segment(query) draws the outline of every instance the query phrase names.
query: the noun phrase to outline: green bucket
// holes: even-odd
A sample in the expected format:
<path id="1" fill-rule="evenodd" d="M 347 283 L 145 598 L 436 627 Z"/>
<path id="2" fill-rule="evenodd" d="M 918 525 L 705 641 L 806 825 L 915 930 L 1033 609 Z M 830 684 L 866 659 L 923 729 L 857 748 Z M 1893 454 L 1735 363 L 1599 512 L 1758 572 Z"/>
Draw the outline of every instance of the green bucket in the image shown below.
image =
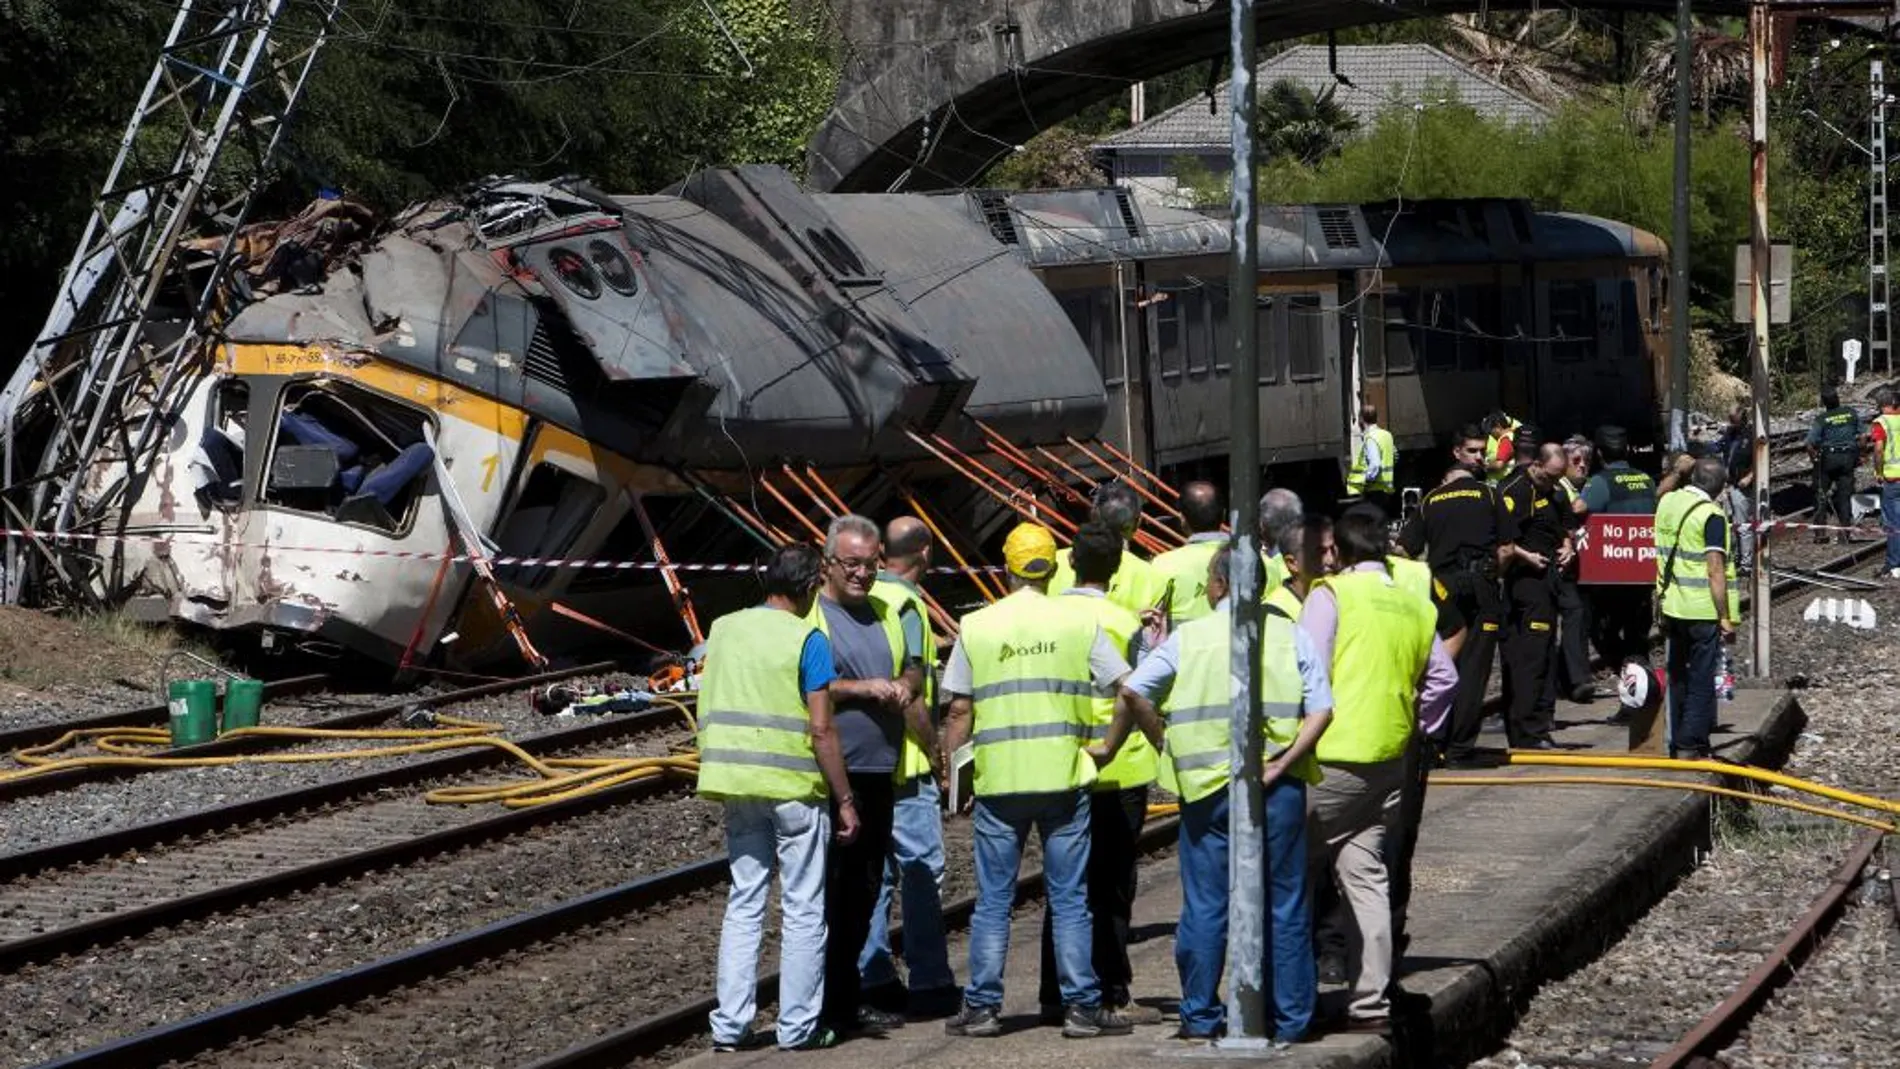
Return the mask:
<path id="1" fill-rule="evenodd" d="M 209 742 L 216 735 L 216 684 L 209 680 L 180 680 L 170 682 L 167 689 L 171 742 L 174 749 Z"/>
<path id="2" fill-rule="evenodd" d="M 221 733 L 259 725 L 263 697 L 263 682 L 253 679 L 232 679 L 227 683 L 222 715 Z"/>

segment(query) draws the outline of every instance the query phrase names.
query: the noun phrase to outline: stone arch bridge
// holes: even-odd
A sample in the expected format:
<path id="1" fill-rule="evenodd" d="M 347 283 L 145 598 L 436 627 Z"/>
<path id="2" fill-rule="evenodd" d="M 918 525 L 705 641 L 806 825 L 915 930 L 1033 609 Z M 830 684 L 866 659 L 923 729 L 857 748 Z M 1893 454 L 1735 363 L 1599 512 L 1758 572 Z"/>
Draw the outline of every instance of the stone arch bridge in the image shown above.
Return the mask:
<path id="1" fill-rule="evenodd" d="M 837 99 L 809 146 L 810 185 L 834 191 L 926 190 L 967 185 L 1032 134 L 1129 85 L 1227 52 L 1230 10 L 1221 0 L 828 0 L 845 55 Z M 1539 6 L 1533 0 L 1257 0 L 1258 31 L 1261 42 L 1379 23 L 1487 9 L 1524 9 Z M 1897 5 L 1893 0 L 1769 0 L 1777 16 L 1849 16 L 1864 29 L 1881 30 Z M 1673 0 L 1588 0 L 1580 5 L 1604 13 L 1669 14 Z M 1697 14 L 1738 14 L 1747 10 L 1744 0 L 1694 0 Z"/>

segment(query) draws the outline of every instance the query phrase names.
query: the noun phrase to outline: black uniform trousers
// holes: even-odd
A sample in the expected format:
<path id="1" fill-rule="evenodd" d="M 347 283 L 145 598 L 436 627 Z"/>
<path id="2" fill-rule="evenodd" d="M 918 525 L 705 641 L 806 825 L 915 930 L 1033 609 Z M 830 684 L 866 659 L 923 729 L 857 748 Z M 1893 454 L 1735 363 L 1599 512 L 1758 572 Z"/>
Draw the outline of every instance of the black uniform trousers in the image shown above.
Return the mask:
<path id="1" fill-rule="evenodd" d="M 885 870 L 894 817 L 895 785 L 891 771 L 847 775 L 860 823 L 858 835 L 849 844 L 833 840 L 829 847 L 826 894 L 827 935 L 824 1002 L 821 1018 L 824 1024 L 840 1032 L 856 1029 L 862 991 L 858 959 L 867 938 Z M 838 827 L 839 815 L 835 798 L 830 808 L 834 827 Z"/>
<path id="2" fill-rule="evenodd" d="M 1395 953 L 1393 976 L 1398 977 L 1397 958 L 1410 940 L 1406 932 L 1407 913 L 1412 890 L 1412 866 L 1425 799 L 1429 774 L 1433 766 L 1432 745 L 1421 733 L 1415 733 L 1405 755 L 1404 777 L 1400 787 L 1399 805 L 1394 824 L 1388 825 L 1384 845 L 1384 858 L 1388 871 L 1388 889 L 1392 921 L 1392 936 Z"/>
<path id="3" fill-rule="evenodd" d="M 1824 507 L 1828 508 L 1834 517 L 1831 522 L 1844 526 L 1852 524 L 1852 498 L 1859 455 L 1854 449 L 1822 451 L 1814 467 L 1815 522 L 1821 522 L 1821 512 Z"/>
<path id="4" fill-rule="evenodd" d="M 1590 663 L 1587 638 L 1589 631 L 1588 607 L 1579 584 L 1570 576 L 1559 573 L 1554 582 L 1554 592 L 1558 621 L 1557 641 L 1538 706 L 1540 714 L 1554 716 L 1556 700 L 1560 693 L 1567 697 L 1584 686 L 1593 684 L 1594 676 Z"/>
<path id="5" fill-rule="evenodd" d="M 1147 811 L 1149 788 L 1145 786 L 1097 791 L 1091 795 L 1089 860 L 1086 876 L 1086 894 L 1092 921 L 1092 961 L 1102 993 L 1102 1005 L 1113 1008 L 1129 1004 L 1132 969 L 1128 954 L 1133 905 L 1137 890 L 1137 840 Z M 1050 913 L 1045 908 L 1041 934 L 1040 1005 L 1047 1007 L 1062 1006 Z"/>
<path id="6" fill-rule="evenodd" d="M 1505 616 L 1497 580 L 1486 572 L 1450 568 L 1435 575 L 1465 622 L 1465 637 L 1455 661 L 1459 679 L 1454 695 L 1452 710 L 1443 742 L 1448 758 L 1468 758 L 1475 749 L 1484 717 L 1484 704 Z"/>
<path id="7" fill-rule="evenodd" d="M 1653 588 L 1646 584 L 1593 586 L 1588 590 L 1595 644 L 1598 651 L 1609 665 L 1619 666 L 1633 659 L 1644 663 L 1648 661 L 1648 638 L 1653 624 Z"/>
<path id="8" fill-rule="evenodd" d="M 1554 578 L 1548 569 L 1542 572 L 1519 571 L 1508 580 L 1509 607 L 1504 654 L 1504 693 L 1507 705 L 1506 728 L 1509 745 L 1516 748 L 1549 736 L 1554 726 L 1550 717 L 1537 709 L 1549 673 L 1558 613 Z"/>

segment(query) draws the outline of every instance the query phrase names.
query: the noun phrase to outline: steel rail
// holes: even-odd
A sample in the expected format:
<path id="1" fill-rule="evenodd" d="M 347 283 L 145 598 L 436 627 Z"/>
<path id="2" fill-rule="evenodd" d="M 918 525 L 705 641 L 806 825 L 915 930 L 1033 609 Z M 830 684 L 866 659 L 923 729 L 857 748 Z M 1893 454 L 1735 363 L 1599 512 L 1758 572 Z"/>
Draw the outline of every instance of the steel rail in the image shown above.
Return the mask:
<path id="1" fill-rule="evenodd" d="M 232 909 L 351 879 L 376 870 L 405 866 L 436 855 L 513 836 L 530 829 L 589 814 L 665 792 L 681 783 L 670 777 L 649 777 L 557 802 L 523 808 L 501 810 L 495 815 L 379 846 L 362 849 L 276 872 L 137 908 L 95 917 L 0 945 L 0 974 L 28 964 L 142 935 L 156 929 L 205 919 Z"/>
<path id="2" fill-rule="evenodd" d="M 132 851 L 145 851 L 167 842 L 226 830 L 256 821 L 275 819 L 309 808 L 329 805 L 369 793 L 504 765 L 513 758 L 497 748 L 483 747 L 455 752 L 191 812 L 177 816 L 11 854 L 0 855 L 0 883 L 51 868 L 98 860 Z M 637 720 L 632 717 L 616 717 L 512 740 L 522 749 L 536 755 L 590 745 L 654 727 L 676 713 L 668 707 L 650 714 L 662 719 Z"/>
<path id="3" fill-rule="evenodd" d="M 266 993 L 262 996 L 45 1062 L 41 1069 L 151 1069 L 213 1050 L 299 1019 L 317 1016 L 589 927 L 621 918 L 666 901 L 721 885 L 727 876 L 727 859 L 719 856 L 536 909 L 401 953 Z M 612 1050 L 650 1050 L 658 1038 L 690 1034 L 704 1028 L 706 1000 L 700 999 L 535 1064 L 558 1065 L 621 1065 L 627 1059 L 613 1060 Z M 1153 850 L 1173 841 L 1178 821 L 1169 817 L 1148 826 L 1137 841 L 1140 849 Z M 974 898 L 966 898 L 945 907 L 945 919 L 958 924 L 974 910 Z M 1018 893 L 1041 886 L 1040 870 L 1018 878 Z M 761 990 L 777 984 L 775 973 L 760 979 Z"/>
<path id="4" fill-rule="evenodd" d="M 62 721 L 0 730 L 0 753 L 50 742 L 71 731 L 121 727 L 151 726 L 164 724 L 170 715 L 167 703 L 152 704 Z M 320 688 L 331 680 L 324 673 L 295 676 L 265 683 L 264 691 L 266 699 L 280 699 Z"/>
<path id="5" fill-rule="evenodd" d="M 614 662 L 597 663 L 482 684 L 425 696 L 414 696 L 369 709 L 351 712 L 300 726 L 324 730 L 343 730 L 370 727 L 412 709 L 427 709 L 526 688 L 583 675 L 605 674 L 617 668 Z M 36 796 L 70 788 L 83 783 L 122 778 L 160 770 L 154 767 L 84 766 L 0 783 L 0 801 Z M 252 753 L 307 745 L 311 739 L 268 735 L 242 735 L 215 739 L 199 745 L 156 751 L 147 756 L 167 758 L 190 758 Z"/>
<path id="6" fill-rule="evenodd" d="M 1712 1057 L 1733 1040 L 1778 987 L 1790 979 L 1820 944 L 1843 910 L 1851 890 L 1859 883 L 1862 874 L 1885 835 L 1871 830 L 1858 840 L 1825 889 L 1796 921 L 1786 937 L 1748 974 L 1737 988 L 1682 1038 L 1650 1064 L 1650 1069 L 1684 1069 Z"/>
<path id="7" fill-rule="evenodd" d="M 716 1006 L 716 997 L 708 996 L 688 1001 L 558 1053 L 535 1060 L 520 1069 L 619 1069 L 668 1045 L 705 1033 L 708 1013 Z M 1148 854 L 1174 843 L 1178 829 L 1178 817 L 1167 817 L 1147 823 L 1137 838 L 1136 848 Z M 943 906 L 945 925 L 963 925 L 974 911 L 977 899 L 972 894 Z M 779 978 L 777 972 L 761 975 L 758 986 L 759 1004 L 765 1004 L 775 993 Z M 1041 870 L 1019 876 L 1015 886 L 1018 895 L 1038 890 L 1043 883 Z M 901 936 L 901 924 L 893 927 L 893 936 Z"/>

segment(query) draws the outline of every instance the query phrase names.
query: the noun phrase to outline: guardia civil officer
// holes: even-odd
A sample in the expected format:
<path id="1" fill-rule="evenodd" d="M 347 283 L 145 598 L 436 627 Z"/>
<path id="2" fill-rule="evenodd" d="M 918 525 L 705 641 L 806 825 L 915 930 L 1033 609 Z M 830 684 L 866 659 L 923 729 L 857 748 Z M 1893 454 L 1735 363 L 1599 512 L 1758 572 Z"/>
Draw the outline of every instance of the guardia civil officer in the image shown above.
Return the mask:
<path id="1" fill-rule="evenodd" d="M 944 860 L 934 672 L 936 643 L 920 584 L 930 565 L 934 542 L 930 528 L 915 516 L 901 516 L 887 523 L 883 541 L 883 563 L 869 596 L 895 610 L 906 653 L 920 650 L 924 700 L 905 709 L 915 719 L 907 720 L 897 772 L 890 850 L 859 967 L 867 1001 L 886 1009 L 904 1009 L 914 1016 L 945 1016 L 955 1012 L 961 997 L 948 962 L 941 903 Z M 900 985 L 890 949 L 888 919 L 893 895 L 901 895 L 904 919 L 904 957 L 908 995 Z"/>
<path id="2" fill-rule="evenodd" d="M 1720 666 L 1721 646 L 1735 640 L 1739 601 L 1732 529 L 1718 501 L 1726 485 L 1726 471 L 1719 459 L 1704 458 L 1695 462 L 1685 487 L 1671 491 L 1659 501 L 1654 526 L 1661 608 L 1668 638 L 1668 674 L 1670 697 L 1670 756 L 1703 759 L 1711 755 L 1710 736 L 1716 721 L 1715 675 Z"/>
<path id="3" fill-rule="evenodd" d="M 827 797 L 836 802 L 838 842 L 848 844 L 856 838 L 860 823 L 831 713 L 832 656 L 826 637 L 806 618 L 820 580 L 821 556 L 815 547 L 800 543 L 779 548 L 765 567 L 765 603 L 718 618 L 710 631 L 698 705 L 698 794 L 722 802 L 731 883 L 721 929 L 717 981 L 718 1007 L 709 1015 L 715 1050 L 735 1050 L 771 1042 L 753 1032 L 758 959 L 772 874 L 776 869 L 781 883 L 780 972 L 776 1042 L 784 1049 L 819 1049 L 837 1045 L 838 1034 L 818 1022 L 824 997 L 826 938 L 825 899 L 827 852 L 833 826 Z"/>
<path id="4" fill-rule="evenodd" d="M 1174 938 L 1181 985 L 1179 1038 L 1217 1038 L 1226 1027 L 1219 989 L 1227 953 L 1229 835 L 1231 606 L 1228 600 L 1230 549 L 1223 547 L 1212 560 L 1206 586 L 1212 612 L 1184 625 L 1139 665 L 1124 687 L 1137 723 L 1156 731 L 1152 703 L 1159 702 L 1166 727 L 1163 777 L 1182 801 L 1179 855 L 1184 904 Z M 1286 613 L 1271 602 L 1260 607 L 1260 690 L 1264 728 L 1264 856 L 1268 924 L 1266 981 L 1277 1046 L 1303 1039 L 1312 1023 L 1318 997 L 1306 861 L 1306 791 L 1320 779 L 1313 752 L 1331 720 L 1332 697 L 1325 665 Z"/>
<path id="5" fill-rule="evenodd" d="M 1386 565 L 1386 520 L 1372 507 L 1349 508 L 1333 528 L 1342 571 L 1319 582 L 1306 598 L 1299 625 L 1312 641 L 1315 655 L 1329 665 L 1334 695 L 1334 720 L 1316 749 L 1323 777 L 1309 794 L 1309 848 L 1315 872 L 1332 871 L 1346 900 L 1347 978 L 1351 988 L 1347 1029 L 1380 1032 L 1388 1030 L 1395 943 L 1395 889 L 1388 865 L 1387 834 L 1401 806 L 1406 757 L 1418 729 L 1433 730 L 1448 712 L 1457 677 L 1451 659 L 1435 636 L 1433 614 L 1427 603 L 1396 585 Z"/>
<path id="6" fill-rule="evenodd" d="M 1227 538 L 1222 531 L 1223 505 L 1219 490 L 1210 482 L 1194 481 L 1183 486 L 1179 503 L 1180 512 L 1190 532 L 1186 544 L 1156 556 L 1151 565 L 1169 585 L 1168 604 L 1171 626 L 1176 626 L 1206 614 L 1209 610 L 1205 589 L 1208 564 Z"/>
<path id="7" fill-rule="evenodd" d="M 1595 698 L 1594 679 L 1588 653 L 1589 622 L 1586 603 L 1578 579 L 1579 561 L 1574 554 L 1556 570 L 1553 583 L 1558 619 L 1558 629 L 1551 663 L 1538 704 L 1538 717 L 1554 722 L 1556 702 L 1560 688 L 1573 702 L 1586 703 Z M 1589 510 L 1581 495 L 1594 455 L 1594 446 L 1580 435 L 1573 435 L 1562 444 L 1566 468 L 1552 485 L 1553 503 L 1573 544 Z"/>
<path id="8" fill-rule="evenodd" d="M 1089 519 L 1105 524 L 1120 535 L 1124 548 L 1108 593 L 1109 600 L 1138 615 L 1155 613 L 1163 607 L 1168 594 L 1166 579 L 1152 564 L 1136 555 L 1130 543 L 1142 515 L 1141 498 L 1126 483 L 1105 481 L 1095 489 Z M 1064 549 L 1057 554 L 1055 574 L 1046 582 L 1049 595 L 1061 594 L 1075 585 L 1070 550 Z"/>
<path id="9" fill-rule="evenodd" d="M 1588 588 L 1595 642 L 1605 661 L 1619 666 L 1633 660 L 1647 662 L 1648 638 L 1653 616 L 1653 584 L 1602 584 Z M 1596 429 L 1595 442 L 1601 467 L 1583 486 L 1583 500 L 1592 515 L 1653 517 L 1656 509 L 1656 484 L 1651 475 L 1633 468 L 1628 460 L 1628 434 L 1622 426 L 1605 425 Z"/>
<path id="10" fill-rule="evenodd" d="M 1419 509 L 1401 532 L 1401 547 L 1414 556 L 1423 556 L 1432 570 L 1437 619 L 1436 631 L 1456 660 L 1459 680 L 1442 742 L 1447 762 L 1456 768 L 1476 765 L 1476 747 L 1484 716 L 1483 707 L 1504 619 L 1504 608 L 1499 589 L 1499 558 L 1511 554 L 1513 524 L 1496 489 L 1483 480 L 1486 439 L 1476 426 L 1467 426 L 1458 433 L 1452 447 L 1452 464 L 1443 481 L 1422 497 Z"/>
<path id="11" fill-rule="evenodd" d="M 1386 513 L 1391 513 L 1395 486 L 1396 450 L 1393 435 L 1379 424 L 1378 411 L 1373 404 L 1362 404 L 1359 416 L 1361 443 L 1347 474 L 1346 489 L 1348 496 L 1360 498 L 1379 507 Z"/>
<path id="12" fill-rule="evenodd" d="M 1821 392 L 1822 411 L 1816 415 L 1805 439 L 1806 450 L 1814 466 L 1815 522 L 1821 525 L 1824 513 L 1833 515 L 1832 524 L 1844 527 L 1853 525 L 1851 499 L 1854 491 L 1861 444 L 1860 416 L 1853 407 L 1842 405 L 1836 388 L 1830 385 Z M 1817 543 L 1828 541 L 1826 531 L 1816 530 L 1814 539 Z M 1839 542 L 1848 542 L 1848 531 L 1837 531 Z"/>
<path id="13" fill-rule="evenodd" d="M 1090 848 L 1087 879 L 1087 897 L 1092 923 L 1092 960 L 1102 991 L 1103 1006 L 1137 1024 L 1160 1022 L 1159 1011 L 1133 1003 L 1129 990 L 1133 975 L 1127 952 L 1137 885 L 1138 837 L 1145 819 L 1150 786 L 1157 777 L 1158 753 L 1144 733 L 1131 734 L 1099 771 L 1091 789 L 1089 812 Z M 1145 642 L 1145 631 L 1137 615 L 1107 599 L 1107 588 L 1117 567 L 1122 544 L 1116 531 L 1091 521 L 1077 529 L 1070 552 L 1076 585 L 1058 597 L 1086 605 L 1117 650 L 1125 651 L 1129 664 L 1139 663 Z M 1051 914 L 1044 912 L 1040 996 L 1043 1023 L 1062 1024 L 1064 1013 Z M 1095 740 L 1106 741 L 1116 707 L 1116 699 L 1099 695 L 1094 699 L 1092 726 Z M 1191 585 L 1205 600 L 1206 575 Z"/>
<path id="14" fill-rule="evenodd" d="M 1091 785 L 1097 776 L 1097 757 L 1087 749 L 1094 730 L 1093 696 L 1117 694 L 1130 669 L 1085 598 L 1048 597 L 1045 587 L 1056 566 L 1056 545 L 1046 527 L 1022 523 L 1005 539 L 1004 554 L 1012 592 L 1001 601 L 965 616 L 940 684 L 949 699 L 943 745 L 951 755 L 968 740 L 974 743 L 975 780 L 972 831 L 978 901 L 971 920 L 969 978 L 961 1011 L 944 1025 L 948 1035 L 998 1036 L 1012 907 L 1023 846 L 1032 828 L 1040 833 L 1064 1014 L 1063 1035 L 1076 1039 L 1132 1032 L 1128 1019 L 1101 1006 L 1102 993 L 1092 962 L 1092 922 L 1086 889 L 1090 850 Z M 1111 741 L 1126 736 L 1128 711 L 1121 708 L 1109 730 Z"/>
<path id="15" fill-rule="evenodd" d="M 1568 466 L 1563 447 L 1553 442 L 1536 447 L 1528 446 L 1522 452 L 1532 458 L 1499 487 L 1510 529 L 1505 534 L 1513 549 L 1504 574 L 1509 608 L 1504 651 L 1506 724 L 1508 743 L 1517 749 L 1557 749 L 1550 735 L 1554 725 L 1548 717 L 1538 715 L 1538 705 L 1548 674 L 1557 619 L 1556 570 L 1569 562 L 1574 549 L 1553 488 Z"/>

